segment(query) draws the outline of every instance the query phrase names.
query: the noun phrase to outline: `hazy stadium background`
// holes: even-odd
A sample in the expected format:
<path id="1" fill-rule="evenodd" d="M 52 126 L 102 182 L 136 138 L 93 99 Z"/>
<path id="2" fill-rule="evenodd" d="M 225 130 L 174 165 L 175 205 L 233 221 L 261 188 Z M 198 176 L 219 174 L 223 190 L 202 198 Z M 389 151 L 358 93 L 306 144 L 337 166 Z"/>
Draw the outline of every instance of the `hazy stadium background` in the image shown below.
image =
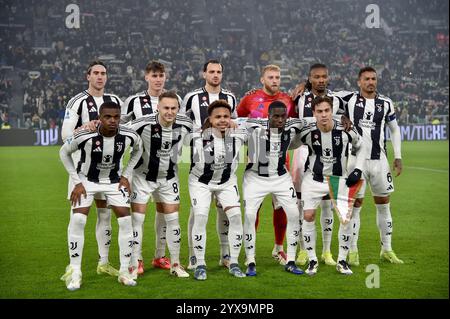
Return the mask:
<path id="1" fill-rule="evenodd" d="M 25 271 L 1 272 L 0 298 L 342 298 L 448 298 L 448 126 L 449 36 L 448 1 L 392 0 L 375 2 L 351 0 L 219 1 L 60 1 L 0 1 L 0 127 L 11 126 L 9 130 L 0 130 L 0 145 L 30 145 L 30 147 L 0 147 L 0 173 L 3 180 L 0 195 L 0 269 L 15 269 L 19 263 Z M 164 63 L 169 71 L 165 89 L 175 89 L 181 96 L 202 85 L 201 66 L 209 58 L 219 58 L 225 66 L 223 86 L 233 91 L 239 100 L 249 88 L 259 87 L 259 71 L 261 66 L 274 62 L 282 67 L 282 88 L 287 91 L 307 76 L 308 66 L 317 61 L 330 66 L 330 89 L 356 89 L 356 73 L 364 65 L 373 65 L 379 72 L 379 91 L 393 99 L 405 141 L 403 145 L 404 174 L 395 180 L 396 192 L 391 200 L 394 222 L 393 246 L 397 253 L 407 263 L 401 267 L 378 262 L 379 245 L 373 205 L 368 196 L 363 210 L 360 247 L 362 264 L 351 278 L 341 278 L 332 267 L 321 266 L 317 278 L 296 278 L 286 273 L 269 258 L 273 240 L 272 219 L 268 200 L 258 236 L 259 276 L 254 280 L 235 281 L 217 266 L 218 250 L 214 212 L 210 215 L 207 260 L 211 268 L 210 278 L 200 287 L 192 278 L 182 282 L 163 272 L 150 270 L 135 289 L 122 288 L 113 279 L 95 275 L 96 244 L 94 235 L 95 215 L 91 213 L 86 231 L 86 242 L 83 263 L 84 285 L 78 293 L 70 294 L 59 279 L 67 262 L 66 237 L 69 205 L 65 199 L 67 177 L 58 159 L 58 146 L 41 147 L 36 145 L 58 144 L 60 127 L 67 100 L 87 87 L 84 74 L 87 64 L 97 57 L 108 65 L 108 81 L 105 92 L 115 93 L 123 99 L 146 87 L 142 71 L 149 60 L 156 59 Z M 365 266 L 376 263 L 381 270 L 381 288 L 367 289 Z M 183 231 L 182 260 L 187 260 L 186 224 L 188 211 L 186 184 L 182 196 L 181 223 Z M 153 213 L 146 223 L 145 257 L 149 262 L 153 251 Z M 80 10 L 80 27 L 68 29 L 66 7 L 76 3 Z M 379 6 L 380 28 L 368 28 L 367 19 L 374 14 L 369 4 Z M 181 180 L 187 181 L 188 165 L 183 163 L 180 170 Z M 112 260 L 117 264 L 117 243 L 111 249 Z M 337 255 L 336 226 L 332 249 Z M 159 285 L 160 290 L 148 289 Z"/>

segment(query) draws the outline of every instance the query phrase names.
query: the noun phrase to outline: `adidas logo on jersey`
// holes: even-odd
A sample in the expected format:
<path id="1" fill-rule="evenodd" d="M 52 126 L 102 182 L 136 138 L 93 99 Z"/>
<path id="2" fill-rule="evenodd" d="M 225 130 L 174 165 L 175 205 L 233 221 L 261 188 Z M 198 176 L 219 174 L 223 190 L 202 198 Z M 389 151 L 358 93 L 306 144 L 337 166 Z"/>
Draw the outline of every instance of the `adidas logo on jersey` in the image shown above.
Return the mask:
<path id="1" fill-rule="evenodd" d="M 95 152 L 102 152 L 102 150 L 100 146 L 98 146 L 92 151 Z"/>
<path id="2" fill-rule="evenodd" d="M 143 108 L 150 108 L 152 107 L 148 104 L 146 104 L 141 107 Z"/>
<path id="3" fill-rule="evenodd" d="M 320 142 L 318 140 L 314 142 L 313 145 L 317 146 L 321 146 Z"/>
<path id="4" fill-rule="evenodd" d="M 159 133 L 156 133 L 152 135 L 152 138 L 161 138 L 161 137 Z"/>
<path id="5" fill-rule="evenodd" d="M 97 112 L 97 110 L 93 105 L 89 110 L 89 112 Z"/>
<path id="6" fill-rule="evenodd" d="M 208 107 L 209 105 L 206 101 L 202 103 L 201 104 L 200 106 Z"/>

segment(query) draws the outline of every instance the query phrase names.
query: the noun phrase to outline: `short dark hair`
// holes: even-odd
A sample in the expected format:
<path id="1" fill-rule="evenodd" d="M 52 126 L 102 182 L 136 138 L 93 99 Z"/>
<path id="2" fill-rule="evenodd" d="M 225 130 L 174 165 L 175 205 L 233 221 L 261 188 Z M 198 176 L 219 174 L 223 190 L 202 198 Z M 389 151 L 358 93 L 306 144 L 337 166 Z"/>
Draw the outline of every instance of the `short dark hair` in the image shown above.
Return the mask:
<path id="1" fill-rule="evenodd" d="M 92 70 L 93 66 L 97 65 L 101 65 L 102 66 L 106 69 L 107 69 L 106 65 L 101 61 L 99 60 L 95 60 L 91 62 L 88 67 L 86 74 L 90 74 L 91 70 Z"/>
<path id="2" fill-rule="evenodd" d="M 377 73 L 375 69 L 374 68 L 370 66 L 368 66 L 361 68 L 359 71 L 358 76 L 358 80 L 364 72 L 372 72 Z"/>
<path id="3" fill-rule="evenodd" d="M 278 101 L 273 101 L 273 102 L 269 104 L 268 109 L 270 115 L 274 109 L 279 108 L 287 109 L 287 106 L 281 101 L 276 100 Z"/>
<path id="4" fill-rule="evenodd" d="M 152 71 L 153 72 L 158 72 L 165 73 L 165 68 L 164 64 L 161 63 L 157 61 L 153 60 L 148 63 L 145 69 L 145 73 L 147 74 Z"/>
<path id="5" fill-rule="evenodd" d="M 309 71 L 309 73 L 310 75 L 312 70 L 321 68 L 328 69 L 326 65 L 321 63 L 316 63 L 312 65 L 311 64 Z"/>
<path id="6" fill-rule="evenodd" d="M 174 91 L 165 91 L 159 96 L 158 101 L 160 101 L 164 98 L 171 98 L 177 100 L 178 107 L 179 105 L 180 107 L 179 103 L 178 96 Z"/>
<path id="7" fill-rule="evenodd" d="M 226 100 L 219 99 L 210 104 L 207 109 L 208 116 L 210 116 L 215 108 L 225 108 L 229 110 L 229 111 L 231 115 L 232 111 L 231 107 Z"/>
<path id="8" fill-rule="evenodd" d="M 333 105 L 333 99 L 328 96 L 319 96 L 315 98 L 314 98 L 311 104 L 311 107 L 314 112 L 315 110 L 316 105 L 321 104 L 319 103 L 325 102 L 329 104 L 332 109 Z"/>
<path id="9" fill-rule="evenodd" d="M 203 72 L 206 72 L 207 68 L 209 64 L 219 64 L 221 67 L 222 71 L 222 73 L 224 68 L 222 64 L 219 60 L 215 59 L 211 59 L 209 60 L 204 64 L 203 68 Z"/>
<path id="10" fill-rule="evenodd" d="M 120 113 L 121 108 L 120 105 L 115 102 L 111 101 L 107 101 L 103 103 L 102 103 L 99 108 L 99 114 L 102 113 L 103 109 L 117 109 Z"/>

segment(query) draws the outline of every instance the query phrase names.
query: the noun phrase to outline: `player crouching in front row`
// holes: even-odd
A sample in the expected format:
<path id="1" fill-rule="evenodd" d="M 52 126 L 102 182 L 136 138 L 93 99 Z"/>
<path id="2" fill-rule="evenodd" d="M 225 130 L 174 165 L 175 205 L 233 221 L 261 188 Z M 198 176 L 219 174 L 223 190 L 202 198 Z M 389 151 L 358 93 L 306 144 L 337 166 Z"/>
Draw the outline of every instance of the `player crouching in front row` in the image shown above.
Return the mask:
<path id="1" fill-rule="evenodd" d="M 68 138 L 60 151 L 60 157 L 66 170 L 74 181 L 74 186 L 70 199 L 73 211 L 68 228 L 68 247 L 70 259 L 70 263 L 66 268 L 66 272 L 60 279 L 66 282 L 67 289 L 72 291 L 80 288 L 82 281 L 81 265 L 84 242 L 84 230 L 89 210 L 95 194 L 101 193 L 105 195 L 108 206 L 111 206 L 118 219 L 119 229 L 118 237 L 120 256 L 120 267 L 118 281 L 128 286 L 135 286 L 136 282 L 131 277 L 128 271 L 131 259 L 133 246 L 133 230 L 129 207 L 130 203 L 129 193 L 130 187 L 128 179 L 131 174 L 133 168 L 137 163 L 142 153 L 142 143 L 140 138 L 134 131 L 119 125 L 120 119 L 120 106 L 113 102 L 105 102 L 100 107 L 99 115 L 100 125 L 97 130 L 93 132 L 87 129 L 80 130 L 72 138 Z M 122 174 L 122 161 L 125 151 L 130 145 L 132 149 L 131 157 L 124 172 Z M 76 169 L 70 154 L 77 150 L 81 150 L 81 157 Z"/>

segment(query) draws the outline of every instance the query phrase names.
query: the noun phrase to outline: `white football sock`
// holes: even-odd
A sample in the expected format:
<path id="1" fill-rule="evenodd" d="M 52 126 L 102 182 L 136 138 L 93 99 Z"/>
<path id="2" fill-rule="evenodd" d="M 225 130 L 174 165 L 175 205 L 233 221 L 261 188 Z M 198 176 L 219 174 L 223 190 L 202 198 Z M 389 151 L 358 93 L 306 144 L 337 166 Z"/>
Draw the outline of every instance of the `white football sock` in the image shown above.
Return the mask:
<path id="1" fill-rule="evenodd" d="M 299 227 L 300 229 L 299 220 L 299 214 L 297 205 L 291 206 L 284 207 L 287 219 L 286 237 L 287 241 L 287 262 L 291 261 L 295 261 L 296 254 L 298 241 Z"/>
<path id="2" fill-rule="evenodd" d="M 302 229 L 303 234 L 304 244 L 308 254 L 308 258 L 310 261 L 313 260 L 317 261 L 317 258 L 315 250 L 316 244 L 316 232 L 315 221 L 309 222 L 305 220 L 303 222 L 303 231 Z"/>
<path id="3" fill-rule="evenodd" d="M 126 216 L 124 217 L 120 217 L 117 219 L 119 226 L 118 241 L 119 245 L 120 267 L 120 272 L 127 272 L 128 274 L 128 269 L 131 264 L 131 258 L 133 250 L 134 242 L 133 233 L 132 216 Z"/>
<path id="4" fill-rule="evenodd" d="M 102 264 L 108 263 L 109 259 L 109 250 L 111 242 L 111 235 L 112 231 L 111 222 L 111 209 L 105 208 L 97 208 L 96 236 L 97 244 L 98 245 L 99 263 Z"/>
<path id="5" fill-rule="evenodd" d="M 256 223 L 257 208 L 250 208 L 246 207 L 245 211 L 244 222 L 244 238 L 243 236 L 246 259 L 246 264 L 255 263 L 255 256 L 256 236 L 255 221 Z"/>
<path id="6" fill-rule="evenodd" d="M 73 213 L 71 216 L 68 228 L 68 244 L 70 261 L 70 265 L 76 270 L 81 270 L 82 255 L 83 251 L 84 243 L 84 229 L 86 224 L 87 216 L 83 214 L 79 213 Z"/>
<path id="7" fill-rule="evenodd" d="M 352 252 L 356 252 L 358 251 L 358 247 L 357 245 L 359 237 L 360 225 L 360 214 L 362 207 L 354 207 L 352 212 L 352 216 L 351 221 L 353 225 L 352 232 L 353 230 L 353 236 L 350 248 L 351 253 Z"/>
<path id="8" fill-rule="evenodd" d="M 347 257 L 349 250 L 350 243 L 352 242 L 352 235 L 353 237 L 352 228 L 353 224 L 351 220 L 350 221 L 350 222 L 345 225 L 340 224 L 338 235 L 339 237 L 339 250 L 338 261 L 343 260 L 345 261 Z"/>
<path id="9" fill-rule="evenodd" d="M 165 256 L 166 239 L 167 237 L 166 233 L 167 229 L 165 217 L 165 214 L 156 211 L 154 228 L 155 232 L 155 258 L 160 258 Z"/>
<path id="10" fill-rule="evenodd" d="M 333 230 L 333 225 L 334 221 L 331 200 L 322 200 L 320 204 L 321 208 L 321 213 L 320 220 L 322 231 L 323 252 L 331 251 L 331 242 Z"/>
<path id="11" fill-rule="evenodd" d="M 188 221 L 188 243 L 189 257 L 195 256 L 193 246 L 192 235 L 192 231 L 194 223 L 194 215 L 193 208 L 191 205 L 190 209 Z"/>
<path id="12" fill-rule="evenodd" d="M 192 239 L 194 254 L 197 260 L 197 265 L 206 265 L 205 260 L 206 238 L 207 233 L 206 232 L 206 225 L 207 225 L 209 209 L 205 208 L 204 209 L 200 208 L 195 208 L 194 214 L 195 214 L 194 220 L 194 224 L 192 230 Z"/>
<path id="13" fill-rule="evenodd" d="M 216 209 L 217 213 L 216 224 L 216 228 L 219 240 L 220 250 L 220 258 L 222 258 L 226 255 L 230 255 L 229 246 L 228 234 L 229 232 L 229 221 L 227 215 L 224 211 L 222 206 L 217 206 Z"/>
<path id="14" fill-rule="evenodd" d="M 138 260 L 143 260 L 142 253 L 143 228 L 143 226 L 145 219 L 145 214 L 140 213 L 136 212 L 133 212 L 131 216 L 132 217 L 133 237 L 133 250 L 132 265 L 136 267 L 138 264 Z"/>
<path id="15" fill-rule="evenodd" d="M 392 233 L 393 229 L 392 220 L 390 209 L 390 203 L 386 204 L 376 204 L 377 216 L 377 223 L 380 233 L 381 243 L 383 251 L 392 251 L 391 242 Z"/>
<path id="16" fill-rule="evenodd" d="M 228 239 L 229 245 L 230 259 L 230 263 L 233 264 L 238 263 L 238 259 L 242 245 L 243 232 L 243 228 L 240 207 L 233 207 L 226 212 L 229 222 Z"/>
<path id="17" fill-rule="evenodd" d="M 304 242 L 303 237 L 302 231 L 303 227 L 303 209 L 301 204 L 301 200 L 299 199 L 297 204 L 299 211 L 299 226 L 300 224 L 299 233 L 299 249 L 301 250 L 305 250 Z"/>
<path id="18" fill-rule="evenodd" d="M 164 218 L 167 226 L 166 234 L 168 247 L 170 253 L 171 263 L 172 265 L 176 264 L 180 264 L 179 257 L 180 249 L 181 235 L 181 231 L 179 221 L 179 216 L 178 212 L 172 212 L 174 213 L 164 214 Z"/>

